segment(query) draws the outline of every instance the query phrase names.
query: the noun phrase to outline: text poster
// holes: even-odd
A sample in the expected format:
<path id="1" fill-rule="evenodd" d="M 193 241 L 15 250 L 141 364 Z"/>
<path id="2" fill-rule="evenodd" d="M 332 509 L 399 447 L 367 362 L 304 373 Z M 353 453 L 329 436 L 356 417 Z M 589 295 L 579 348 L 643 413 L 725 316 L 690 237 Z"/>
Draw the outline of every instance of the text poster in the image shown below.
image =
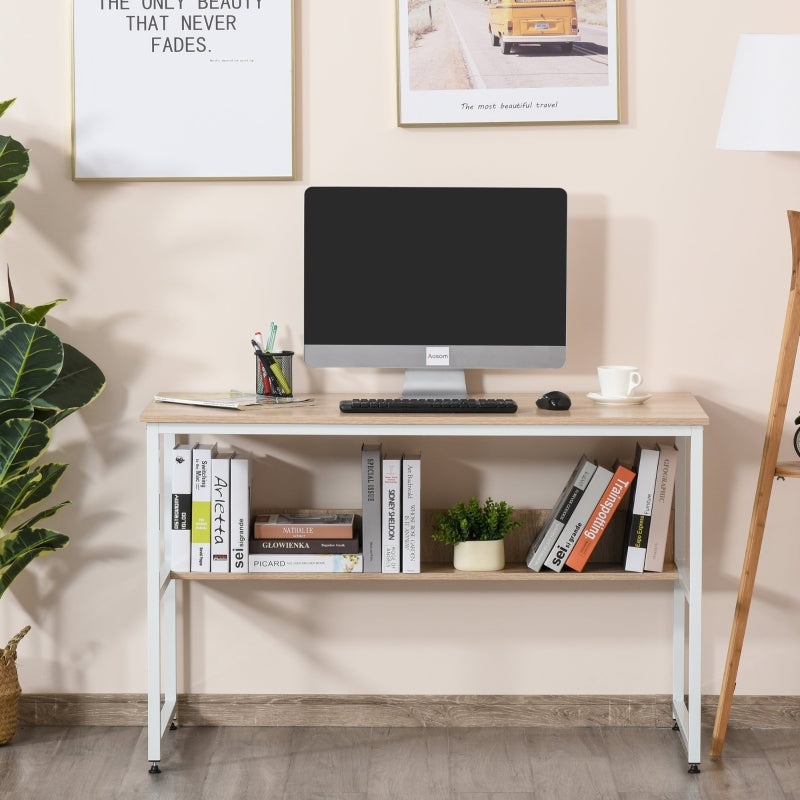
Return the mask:
<path id="1" fill-rule="evenodd" d="M 73 0 L 73 175 L 75 179 L 145 180 L 150 179 L 293 179 L 294 175 L 293 13 L 291 0 Z"/>

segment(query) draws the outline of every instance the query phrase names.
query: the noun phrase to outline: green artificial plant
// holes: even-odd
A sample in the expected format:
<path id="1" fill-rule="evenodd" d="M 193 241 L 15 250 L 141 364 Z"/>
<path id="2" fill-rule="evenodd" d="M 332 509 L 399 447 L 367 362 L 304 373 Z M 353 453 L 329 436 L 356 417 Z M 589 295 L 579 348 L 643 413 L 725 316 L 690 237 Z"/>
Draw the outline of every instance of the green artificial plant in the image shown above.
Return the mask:
<path id="1" fill-rule="evenodd" d="M 504 501 L 495 502 L 490 496 L 481 507 L 474 495 L 467 503 L 461 501 L 451 508 L 438 514 L 434 520 L 432 536 L 434 540 L 454 545 L 465 541 L 479 541 L 503 539 L 507 533 L 522 525 L 522 521 L 513 518 L 514 509 Z"/>
<path id="2" fill-rule="evenodd" d="M 53 491 L 68 465 L 61 463 L 38 463 L 50 444 L 52 428 L 70 414 L 91 402 L 105 387 L 105 376 L 95 363 L 46 327 L 46 314 L 65 300 L 61 299 L 33 307 L 16 302 L 9 275 L 8 280 L 9 302 L 0 302 L 0 597 L 35 556 L 65 547 L 69 540 L 67 535 L 41 526 L 42 521 L 52 516 L 71 501 L 64 501 L 44 507 L 39 506 Z M 29 170 L 28 150 L 11 136 L 0 135 L 0 236 L 9 227 L 14 215 L 14 204 L 7 199 Z M 14 99 L 0 102 L 0 117 L 12 104 Z"/>

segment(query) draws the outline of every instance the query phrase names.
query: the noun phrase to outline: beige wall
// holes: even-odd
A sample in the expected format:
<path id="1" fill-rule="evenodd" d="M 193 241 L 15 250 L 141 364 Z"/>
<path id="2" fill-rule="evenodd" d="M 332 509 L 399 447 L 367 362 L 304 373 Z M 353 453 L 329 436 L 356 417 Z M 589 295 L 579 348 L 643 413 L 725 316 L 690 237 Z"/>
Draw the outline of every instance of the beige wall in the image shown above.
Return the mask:
<path id="1" fill-rule="evenodd" d="M 712 418 L 706 441 L 703 694 L 719 692 L 791 274 L 786 209 L 800 207 L 800 155 L 721 152 L 713 147 L 737 38 L 743 32 L 792 32 L 800 29 L 800 10 L 794 0 L 767 0 L 754 21 L 752 2 L 620 1 L 622 116 L 621 124 L 401 129 L 395 122 L 394 2 L 297 2 L 296 6 L 297 180 L 291 182 L 73 183 L 71 176 L 70 4 L 1 3 L 0 96 L 19 98 L 1 126 L 31 148 L 32 171 L 16 194 L 17 219 L 0 241 L 0 259 L 11 266 L 17 296 L 30 304 L 67 297 L 51 323 L 104 366 L 109 386 L 95 405 L 57 429 L 54 454 L 71 464 L 58 494 L 74 501 L 57 520 L 73 536 L 68 550 L 37 560 L 0 603 L 0 634 L 4 641 L 28 622 L 35 628 L 19 648 L 25 692 L 145 692 L 144 434 L 138 414 L 157 389 L 249 388 L 254 378 L 249 334 L 274 317 L 281 327 L 280 345 L 302 352 L 302 193 L 309 184 L 558 185 L 570 196 L 569 360 L 561 373 L 484 375 L 483 389 L 505 395 L 558 388 L 580 393 L 594 388 L 594 367 L 602 361 L 636 362 L 645 371 L 648 390 L 692 390 Z M 191 612 L 181 634 L 188 644 L 179 690 L 196 692 L 669 693 L 671 596 L 664 586 L 470 586 L 239 587 L 185 586 L 180 599 Z M 737 687 L 742 694 L 800 694 L 798 487 L 787 481 L 776 485 Z M 426 448 L 425 492 L 431 505 L 486 491 L 522 507 L 549 505 L 576 445 L 498 443 L 479 454 L 468 443 Z M 259 497 L 270 503 L 359 505 L 355 442 L 289 442 L 268 443 L 258 453 Z M 358 394 L 396 390 L 397 375 L 312 373 L 298 363 L 294 373 L 299 391 L 342 390 Z M 531 154 L 509 175 L 495 154 L 502 147 Z M 800 408 L 800 380 L 790 402 L 782 456 L 791 455 L 791 422 Z M 468 486 L 447 484 L 445 465 L 474 476 Z"/>

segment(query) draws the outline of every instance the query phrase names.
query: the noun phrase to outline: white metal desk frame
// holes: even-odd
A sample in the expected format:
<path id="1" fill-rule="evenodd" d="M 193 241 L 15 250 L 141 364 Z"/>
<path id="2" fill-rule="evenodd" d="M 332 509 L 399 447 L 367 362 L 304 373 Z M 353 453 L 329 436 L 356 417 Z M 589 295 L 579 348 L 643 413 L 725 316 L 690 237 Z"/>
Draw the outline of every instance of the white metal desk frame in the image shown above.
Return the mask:
<path id="1" fill-rule="evenodd" d="M 481 424 L 448 425 L 395 423 L 362 425 L 340 424 L 146 422 L 147 474 L 147 585 L 148 643 L 148 758 L 151 772 L 159 772 L 162 737 L 177 717 L 177 651 L 176 580 L 170 573 L 171 537 L 165 536 L 163 563 L 160 559 L 161 530 L 170 530 L 170 503 L 160 504 L 160 497 L 168 497 L 172 478 L 167 467 L 162 468 L 161 454 L 170 452 L 178 435 L 321 436 L 331 435 L 370 438 L 385 436 L 510 437 L 645 437 L 674 439 L 680 457 L 675 485 L 675 527 L 674 560 L 679 572 L 674 587 L 672 712 L 687 752 L 690 773 L 700 771 L 702 543 L 703 426 L 699 425 L 652 425 L 644 424 L 597 425 L 571 424 L 542 426 L 530 425 L 494 425 L 481 418 Z M 161 624 L 161 603 L 165 617 Z M 161 704 L 162 686 L 165 700 Z"/>

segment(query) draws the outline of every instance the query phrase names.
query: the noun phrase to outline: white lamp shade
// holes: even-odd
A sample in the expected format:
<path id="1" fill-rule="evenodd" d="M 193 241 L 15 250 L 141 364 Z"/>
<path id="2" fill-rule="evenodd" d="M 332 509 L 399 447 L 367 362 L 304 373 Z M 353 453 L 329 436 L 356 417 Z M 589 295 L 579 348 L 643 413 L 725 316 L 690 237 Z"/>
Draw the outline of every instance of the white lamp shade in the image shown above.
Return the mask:
<path id="1" fill-rule="evenodd" d="M 718 135 L 717 148 L 735 150 L 768 151 L 800 151 L 800 35 L 788 34 L 744 34 L 739 40 Z"/>

